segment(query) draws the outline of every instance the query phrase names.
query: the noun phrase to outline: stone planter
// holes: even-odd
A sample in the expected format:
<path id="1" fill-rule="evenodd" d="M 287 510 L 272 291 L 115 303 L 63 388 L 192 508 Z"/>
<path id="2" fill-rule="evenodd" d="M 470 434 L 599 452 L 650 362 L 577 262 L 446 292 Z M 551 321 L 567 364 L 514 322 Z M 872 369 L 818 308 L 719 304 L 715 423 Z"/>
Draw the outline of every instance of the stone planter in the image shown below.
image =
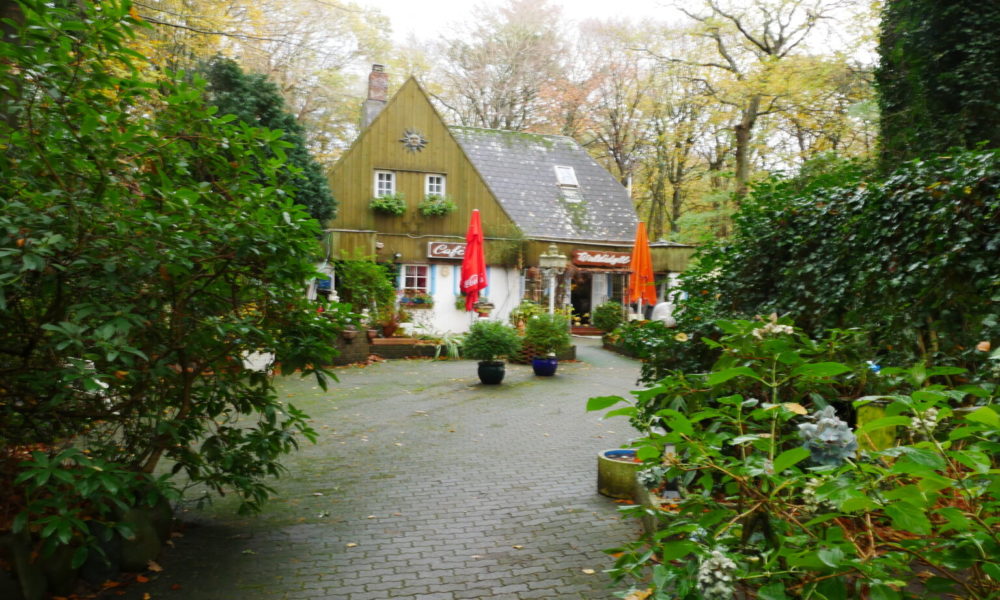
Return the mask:
<path id="1" fill-rule="evenodd" d="M 601 451 L 598 455 L 598 470 L 597 485 L 599 494 L 618 499 L 632 499 L 635 482 L 635 475 L 642 463 L 635 461 L 635 450 L 627 449 L 613 449 Z"/>
<path id="2" fill-rule="evenodd" d="M 633 486 L 632 498 L 635 503 L 645 509 L 641 515 L 641 519 L 644 532 L 648 535 L 653 535 L 662 529 L 663 519 L 672 512 L 672 507 L 680 500 L 679 492 L 667 491 L 662 495 L 652 492 L 636 479 Z"/>

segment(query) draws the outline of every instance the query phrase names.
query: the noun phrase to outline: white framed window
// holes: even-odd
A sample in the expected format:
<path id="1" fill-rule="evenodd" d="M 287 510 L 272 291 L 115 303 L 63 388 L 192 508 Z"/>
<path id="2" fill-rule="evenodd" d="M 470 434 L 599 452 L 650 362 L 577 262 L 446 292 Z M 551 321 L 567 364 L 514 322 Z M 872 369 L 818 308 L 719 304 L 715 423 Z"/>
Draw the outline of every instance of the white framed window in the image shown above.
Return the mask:
<path id="1" fill-rule="evenodd" d="M 445 196 L 446 186 L 446 179 L 444 175 L 436 175 L 428 174 L 425 178 L 425 195 L 432 195 Z"/>
<path id="2" fill-rule="evenodd" d="M 375 171 L 374 184 L 374 196 L 379 197 L 391 195 L 395 193 L 396 187 L 396 182 L 395 173 L 388 171 Z"/>
<path id="3" fill-rule="evenodd" d="M 578 187 L 579 185 L 573 166 L 557 166 L 554 167 L 558 185 L 569 187 Z"/>
<path id="4" fill-rule="evenodd" d="M 401 286 L 403 290 L 413 290 L 426 293 L 429 293 L 429 275 L 430 269 L 428 265 L 402 265 L 401 278 Z"/>

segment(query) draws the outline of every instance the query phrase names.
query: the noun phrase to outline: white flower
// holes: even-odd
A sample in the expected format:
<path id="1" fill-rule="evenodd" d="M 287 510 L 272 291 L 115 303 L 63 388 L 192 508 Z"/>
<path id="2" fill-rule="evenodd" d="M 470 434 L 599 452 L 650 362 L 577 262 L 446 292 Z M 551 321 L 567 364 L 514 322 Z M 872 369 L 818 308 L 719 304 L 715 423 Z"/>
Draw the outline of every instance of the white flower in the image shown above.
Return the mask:
<path id="1" fill-rule="evenodd" d="M 733 576 L 737 566 L 733 561 L 720 550 L 716 549 L 711 551 L 710 556 L 702 560 L 698 570 L 697 578 L 704 600 L 730 600 L 734 597 L 735 591 L 733 584 Z"/>
<path id="2" fill-rule="evenodd" d="M 919 433 L 928 433 L 934 430 L 938 423 L 938 410 L 932 407 L 927 409 L 922 415 L 918 413 L 912 420 L 912 429 Z"/>

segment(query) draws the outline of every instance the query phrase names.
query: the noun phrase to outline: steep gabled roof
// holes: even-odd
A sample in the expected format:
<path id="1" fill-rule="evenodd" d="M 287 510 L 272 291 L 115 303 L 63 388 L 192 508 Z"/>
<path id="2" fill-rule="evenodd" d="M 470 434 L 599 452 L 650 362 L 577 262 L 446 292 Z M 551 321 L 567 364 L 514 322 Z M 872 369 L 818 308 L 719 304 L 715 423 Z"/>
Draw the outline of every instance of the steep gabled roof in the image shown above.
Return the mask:
<path id="1" fill-rule="evenodd" d="M 504 210 L 528 238 L 606 241 L 632 243 L 638 219 L 626 189 L 569 137 L 451 126 L 450 131 Z M 560 185 L 556 171 L 556 167 L 572 167 L 579 186 Z"/>

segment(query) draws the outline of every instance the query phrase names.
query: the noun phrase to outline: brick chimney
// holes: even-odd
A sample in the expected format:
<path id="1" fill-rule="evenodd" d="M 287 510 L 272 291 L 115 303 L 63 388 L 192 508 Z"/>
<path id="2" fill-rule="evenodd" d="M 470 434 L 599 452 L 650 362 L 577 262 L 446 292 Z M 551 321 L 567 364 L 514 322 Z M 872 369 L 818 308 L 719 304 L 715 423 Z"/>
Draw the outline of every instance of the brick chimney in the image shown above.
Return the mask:
<path id="1" fill-rule="evenodd" d="M 380 64 L 373 64 L 372 69 L 369 75 L 368 88 L 368 96 L 363 106 L 362 125 L 362 129 L 368 127 L 387 103 L 388 95 L 388 74 L 384 72 L 384 66 Z"/>

